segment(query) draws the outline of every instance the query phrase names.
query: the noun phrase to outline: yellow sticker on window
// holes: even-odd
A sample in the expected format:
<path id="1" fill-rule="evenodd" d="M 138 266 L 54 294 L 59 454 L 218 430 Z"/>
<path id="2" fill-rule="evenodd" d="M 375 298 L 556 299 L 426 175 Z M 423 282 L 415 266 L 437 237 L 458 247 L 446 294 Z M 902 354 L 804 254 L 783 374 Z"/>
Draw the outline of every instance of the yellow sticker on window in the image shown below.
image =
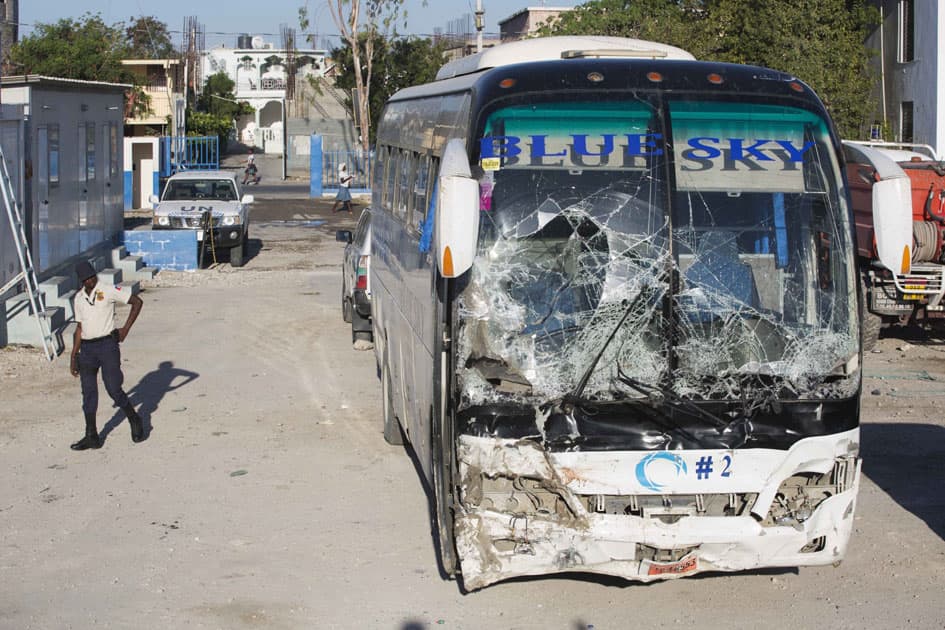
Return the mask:
<path id="1" fill-rule="evenodd" d="M 495 157 L 485 158 L 481 160 L 481 167 L 486 171 L 496 171 L 500 170 L 501 164 L 501 158 Z"/>

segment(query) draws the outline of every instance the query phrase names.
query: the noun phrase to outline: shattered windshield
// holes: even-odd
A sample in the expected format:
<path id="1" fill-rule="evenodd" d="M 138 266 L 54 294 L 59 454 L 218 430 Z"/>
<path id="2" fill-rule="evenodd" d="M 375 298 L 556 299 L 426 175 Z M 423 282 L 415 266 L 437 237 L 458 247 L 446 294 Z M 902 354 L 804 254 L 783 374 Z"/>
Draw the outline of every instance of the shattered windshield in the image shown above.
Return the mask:
<path id="1" fill-rule="evenodd" d="M 858 389 L 858 336 L 854 274 L 842 183 L 826 122 L 811 112 L 788 106 L 745 102 L 679 99 L 665 102 L 646 100 L 531 103 L 495 109 L 486 117 L 479 136 L 480 225 L 479 252 L 459 301 L 459 379 L 465 405 L 512 400 L 545 400 L 577 395 L 599 401 L 641 398 L 654 388 L 694 400 L 722 400 L 750 396 L 797 399 L 851 396 Z"/>

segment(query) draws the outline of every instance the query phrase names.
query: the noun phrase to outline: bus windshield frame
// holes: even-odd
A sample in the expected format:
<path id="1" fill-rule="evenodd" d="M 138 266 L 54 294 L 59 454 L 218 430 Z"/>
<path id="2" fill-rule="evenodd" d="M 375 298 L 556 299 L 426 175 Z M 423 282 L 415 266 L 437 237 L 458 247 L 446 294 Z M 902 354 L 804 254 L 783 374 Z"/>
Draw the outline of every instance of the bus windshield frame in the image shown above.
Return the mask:
<path id="1" fill-rule="evenodd" d="M 480 249 L 468 283 L 458 300 L 459 325 L 458 378 L 465 406 L 581 399 L 601 402 L 631 400 L 751 401 L 755 408 L 774 400 L 850 399 L 858 393 L 860 385 L 855 263 L 844 184 L 828 121 L 802 103 L 782 97 L 685 92 L 669 94 L 654 90 L 619 94 L 522 94 L 494 101 L 482 109 L 476 127 L 473 163 L 481 194 Z"/>

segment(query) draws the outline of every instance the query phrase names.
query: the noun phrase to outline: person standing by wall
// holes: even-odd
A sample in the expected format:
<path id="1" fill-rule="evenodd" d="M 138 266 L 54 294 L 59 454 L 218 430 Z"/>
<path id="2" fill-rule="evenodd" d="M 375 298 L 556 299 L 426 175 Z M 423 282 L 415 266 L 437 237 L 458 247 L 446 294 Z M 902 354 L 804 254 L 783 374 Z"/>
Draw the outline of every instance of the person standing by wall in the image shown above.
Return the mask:
<path id="1" fill-rule="evenodd" d="M 98 373 L 100 368 L 105 389 L 116 405 L 124 411 L 129 421 L 133 443 L 142 442 L 146 437 L 143 422 L 135 410 L 123 388 L 123 377 L 119 344 L 125 340 L 143 305 L 142 300 L 125 289 L 99 282 L 95 270 L 87 260 L 76 264 L 75 271 L 81 286 L 74 299 L 74 313 L 77 324 L 74 336 L 70 364 L 70 373 L 75 377 L 80 377 L 82 396 L 82 407 L 85 417 L 85 437 L 70 445 L 73 450 L 97 449 L 102 445 L 96 422 L 98 399 Z M 115 306 L 119 303 L 131 305 L 131 311 L 122 328 L 115 328 Z"/>
<path id="2" fill-rule="evenodd" d="M 342 163 L 338 168 L 339 187 L 335 202 L 332 209 L 332 213 L 334 213 L 339 204 L 342 204 L 342 211 L 346 209 L 349 214 L 352 213 L 351 201 L 352 197 L 350 191 L 350 183 L 353 177 L 348 172 L 346 163 Z"/>

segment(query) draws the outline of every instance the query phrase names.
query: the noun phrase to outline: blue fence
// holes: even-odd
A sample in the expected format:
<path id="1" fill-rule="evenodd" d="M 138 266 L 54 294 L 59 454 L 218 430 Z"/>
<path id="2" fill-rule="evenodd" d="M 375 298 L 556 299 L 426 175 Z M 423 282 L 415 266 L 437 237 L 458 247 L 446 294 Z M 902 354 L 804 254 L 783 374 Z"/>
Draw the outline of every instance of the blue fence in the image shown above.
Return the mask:
<path id="1" fill-rule="evenodd" d="M 372 180 L 372 172 L 374 152 L 334 150 L 332 151 L 322 151 L 322 160 L 321 177 L 323 189 L 337 189 L 339 185 L 338 167 L 342 164 L 346 164 L 348 172 L 353 178 L 350 185 L 351 191 L 366 191 L 370 189 Z"/>
<path id="2" fill-rule="evenodd" d="M 217 136 L 192 136 L 182 137 L 161 137 L 161 148 L 160 173 L 161 177 L 168 177 L 174 173 L 183 170 L 219 170 L 219 142 Z"/>

